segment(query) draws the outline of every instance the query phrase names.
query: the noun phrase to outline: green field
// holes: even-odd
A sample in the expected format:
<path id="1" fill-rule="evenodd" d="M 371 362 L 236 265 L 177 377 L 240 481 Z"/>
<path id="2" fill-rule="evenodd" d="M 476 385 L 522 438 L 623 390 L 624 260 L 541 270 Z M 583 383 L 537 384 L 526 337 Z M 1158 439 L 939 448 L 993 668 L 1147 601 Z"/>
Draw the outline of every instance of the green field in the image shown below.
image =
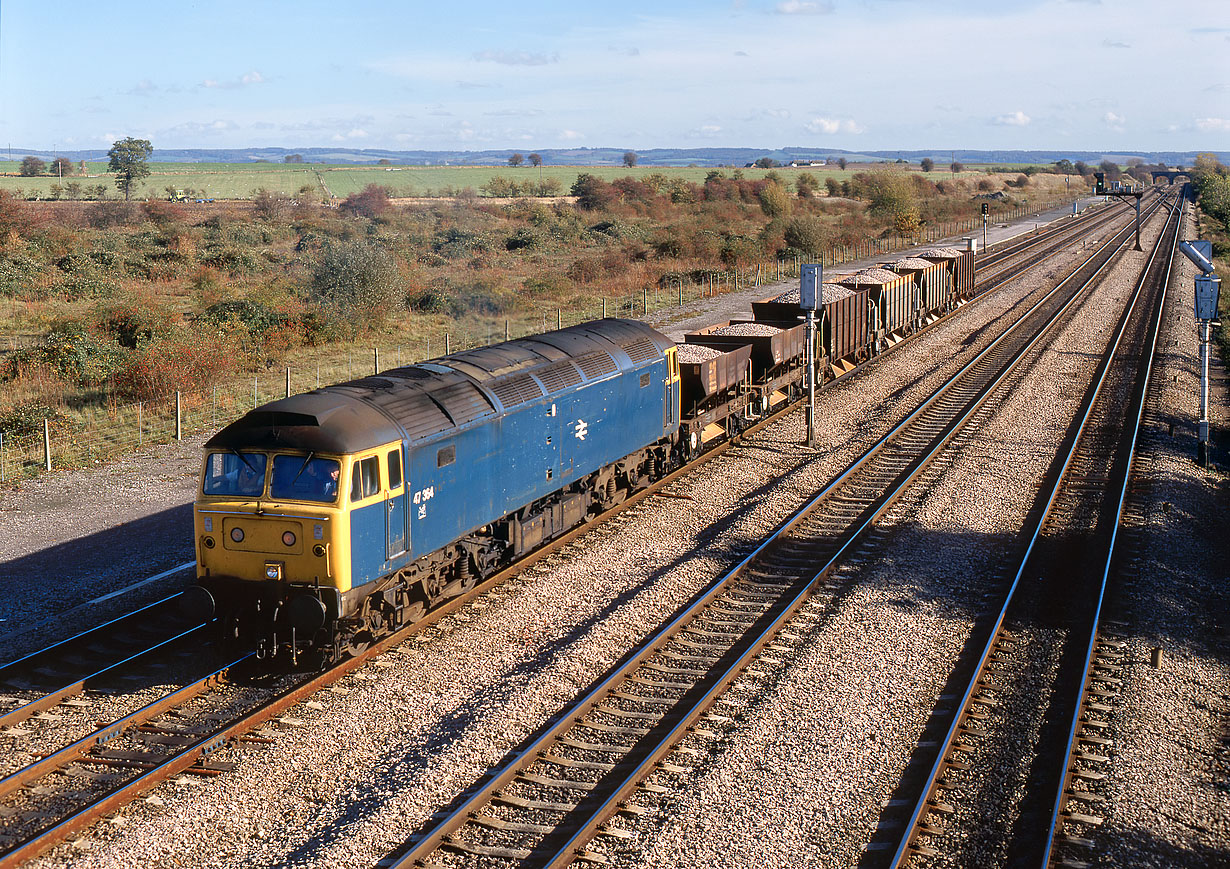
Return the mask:
<path id="1" fill-rule="evenodd" d="M 251 163 L 234 164 L 212 163 L 150 163 L 151 175 L 137 186 L 133 198 L 167 198 L 167 188 L 192 191 L 194 198 L 250 199 L 260 188 L 292 195 L 308 185 L 325 197 L 345 197 L 375 183 L 389 188 L 396 197 L 449 196 L 469 188 L 480 194 L 482 186 L 496 176 L 519 181 L 555 178 L 566 192 L 583 171 L 608 180 L 630 176 L 638 178 L 656 174 L 702 183 L 712 167 L 588 167 L 566 166 L 519 167 L 455 166 L 375 166 Z M 52 198 L 52 186 L 78 182 L 84 189 L 105 183 L 112 198 L 119 196 L 103 162 L 87 163 L 87 175 L 59 178 L 43 176 L 27 177 L 18 175 L 19 160 L 0 162 L 0 189 L 20 190 L 24 197 Z M 845 171 L 837 167 L 758 169 L 739 169 L 746 178 L 760 178 L 772 170 L 788 181 L 803 173 L 813 174 L 823 185 L 824 179 L 848 180 L 854 173 L 871 169 L 875 164 L 851 164 Z M 937 181 L 952 177 L 950 172 L 938 168 L 928 176 Z M 963 176 L 980 175 L 985 169 L 972 167 L 959 174 Z M 902 171 L 920 172 L 917 166 L 902 166 Z M 719 170 L 729 175 L 735 170 L 727 168 Z M 62 198 L 75 198 L 63 192 Z"/>

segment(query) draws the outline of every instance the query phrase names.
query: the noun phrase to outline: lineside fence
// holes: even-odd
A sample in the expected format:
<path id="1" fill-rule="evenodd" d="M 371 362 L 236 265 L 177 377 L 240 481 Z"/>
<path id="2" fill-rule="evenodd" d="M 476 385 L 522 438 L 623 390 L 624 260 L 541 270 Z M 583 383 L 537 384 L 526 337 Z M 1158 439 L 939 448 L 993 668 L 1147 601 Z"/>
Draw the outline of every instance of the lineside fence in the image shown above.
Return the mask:
<path id="1" fill-rule="evenodd" d="M 66 414 L 44 420 L 41 433 L 0 432 L 0 484 L 52 470 L 90 466 L 148 445 L 161 444 L 217 430 L 260 404 L 387 369 L 538 332 L 571 325 L 602 317 L 634 317 L 728 293 L 798 278 L 804 258 L 796 257 L 721 271 L 665 276 L 659 285 L 645 288 L 640 292 L 584 308 L 543 310 L 540 323 L 515 333 L 509 321 L 488 323 L 481 332 L 442 331 L 428 336 L 419 343 L 350 348 L 346 361 L 329 361 L 274 370 L 205 390 L 182 390 L 154 400 L 110 407 L 87 421 L 73 420 Z M 894 236 L 833 247 L 807 262 L 820 261 L 826 268 L 863 260 L 982 229 L 982 217 L 927 226 L 914 236 Z M 993 221 L 1010 221 L 1054 207 L 1059 200 L 994 213 Z"/>

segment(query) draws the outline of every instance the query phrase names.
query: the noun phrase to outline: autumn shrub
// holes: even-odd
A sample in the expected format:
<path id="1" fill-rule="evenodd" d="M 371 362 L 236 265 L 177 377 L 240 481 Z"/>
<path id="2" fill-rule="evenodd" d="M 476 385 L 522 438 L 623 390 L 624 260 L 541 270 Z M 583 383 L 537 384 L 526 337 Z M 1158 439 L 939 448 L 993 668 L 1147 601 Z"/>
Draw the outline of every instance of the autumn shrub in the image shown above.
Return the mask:
<path id="1" fill-rule="evenodd" d="M 340 326 L 350 325 L 352 332 L 377 325 L 387 317 L 392 307 L 403 299 L 404 293 L 394 257 L 379 246 L 366 242 L 339 242 L 325 244 L 307 287 L 309 297 L 338 320 Z"/>
<path id="2" fill-rule="evenodd" d="M 763 213 L 771 219 L 788 217 L 792 212 L 793 203 L 783 187 L 775 182 L 771 182 L 760 190 L 758 198 Z"/>
<path id="3" fill-rule="evenodd" d="M 12 233 L 19 235 L 25 235 L 37 226 L 39 222 L 32 210 L 17 196 L 9 190 L 0 190 L 0 238 L 7 236 Z"/>
<path id="4" fill-rule="evenodd" d="M 43 265 L 22 251 L 0 253 L 0 296 L 15 298 L 31 298 L 30 291 L 36 284 Z"/>
<path id="5" fill-rule="evenodd" d="M 185 209 L 176 203 L 162 200 L 150 200 L 141 204 L 141 211 L 146 219 L 160 226 L 165 226 L 183 221 L 186 217 L 187 213 Z"/>
<path id="6" fill-rule="evenodd" d="M 96 386 L 105 383 L 123 364 L 125 352 L 115 338 L 79 320 L 57 321 L 45 337 L 35 346 L 19 350 L 9 356 L 1 369 L 4 380 L 14 380 L 34 368 L 44 368 L 73 385 Z"/>
<path id="7" fill-rule="evenodd" d="M 390 207 L 390 193 L 388 188 L 375 184 L 369 184 L 361 191 L 347 196 L 339 206 L 339 210 L 343 213 L 358 217 L 374 218 L 385 213 Z"/>
<path id="8" fill-rule="evenodd" d="M 26 437 L 41 434 L 45 419 L 54 427 L 61 427 L 70 420 L 67 414 L 61 409 L 53 407 L 41 401 L 23 402 L 11 407 L 0 409 L 0 431 L 11 437 Z"/>
<path id="9" fill-rule="evenodd" d="M 198 391 L 216 385 L 239 371 L 233 345 L 225 336 L 203 334 L 180 328 L 171 334 L 141 346 L 129 354 L 113 378 L 116 395 L 132 400 L 146 401 L 169 396 L 177 390 Z"/>
<path id="10" fill-rule="evenodd" d="M 823 219 L 812 216 L 798 216 L 790 219 L 784 226 L 783 238 L 790 251 L 811 256 L 815 256 L 827 248 L 831 242 L 830 232 L 827 224 Z"/>
<path id="11" fill-rule="evenodd" d="M 570 191 L 572 195 L 577 197 L 577 205 L 581 208 L 587 210 L 597 210 L 609 208 L 619 200 L 619 192 L 617 188 L 601 179 L 588 173 L 580 173 Z"/>
<path id="12" fill-rule="evenodd" d="M 132 225 L 139 220 L 140 210 L 136 203 L 125 201 L 99 201 L 88 206 L 85 212 L 85 217 L 89 225 L 96 229 L 105 229 L 113 227 Z"/>

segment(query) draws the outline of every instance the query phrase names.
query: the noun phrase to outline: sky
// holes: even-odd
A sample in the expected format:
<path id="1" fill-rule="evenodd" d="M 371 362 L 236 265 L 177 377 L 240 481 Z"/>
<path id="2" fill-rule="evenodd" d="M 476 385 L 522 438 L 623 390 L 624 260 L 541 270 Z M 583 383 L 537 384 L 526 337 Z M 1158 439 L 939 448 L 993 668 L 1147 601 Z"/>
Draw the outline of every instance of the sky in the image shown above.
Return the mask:
<path id="1" fill-rule="evenodd" d="M 107 2 L 0 0 L 0 146 L 46 150 L 105 149 L 124 136 L 148 139 L 158 148 L 343 147 L 403 150 L 706 147 L 799 147 L 848 150 L 1043 149 L 1103 151 L 1230 150 L 1230 0 L 884 0 L 608 0 L 434 1 L 114 0 Z"/>

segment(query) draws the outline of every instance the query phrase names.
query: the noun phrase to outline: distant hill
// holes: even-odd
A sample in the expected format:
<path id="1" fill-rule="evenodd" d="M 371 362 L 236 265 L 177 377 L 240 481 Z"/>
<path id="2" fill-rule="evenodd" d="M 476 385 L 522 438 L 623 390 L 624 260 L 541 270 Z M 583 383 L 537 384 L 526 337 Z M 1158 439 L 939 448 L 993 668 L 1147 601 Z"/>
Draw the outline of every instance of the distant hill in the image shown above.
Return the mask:
<path id="1" fill-rule="evenodd" d="M 1096 164 L 1107 158 L 1122 163 L 1133 157 L 1170 166 L 1191 165 L 1198 152 L 1133 152 L 990 150 L 911 150 L 855 152 L 838 149 L 789 147 L 774 149 L 740 148 L 658 149 L 601 148 L 537 149 L 548 165 L 589 166 L 622 165 L 625 152 L 635 150 L 639 166 L 742 166 L 767 156 L 781 163 L 811 160 L 835 160 L 843 157 L 852 162 L 867 162 L 904 160 L 913 164 L 928 157 L 944 168 L 951 162 L 1004 164 L 1013 163 L 1049 164 L 1062 159 Z M 150 162 L 197 163 L 245 163 L 260 162 L 283 163 L 288 155 L 300 154 L 305 163 L 373 165 L 384 159 L 395 165 L 458 165 L 487 166 L 506 165 L 512 149 L 476 151 L 399 151 L 376 149 L 319 148 L 155 149 Z M 48 159 L 61 155 L 73 160 L 99 161 L 108 159 L 106 150 L 60 151 L 12 148 L 8 151 L 17 159 L 29 155 Z M 1224 162 L 1230 162 L 1230 152 L 1213 152 Z M 521 149 L 518 153 L 529 154 L 534 149 Z"/>

